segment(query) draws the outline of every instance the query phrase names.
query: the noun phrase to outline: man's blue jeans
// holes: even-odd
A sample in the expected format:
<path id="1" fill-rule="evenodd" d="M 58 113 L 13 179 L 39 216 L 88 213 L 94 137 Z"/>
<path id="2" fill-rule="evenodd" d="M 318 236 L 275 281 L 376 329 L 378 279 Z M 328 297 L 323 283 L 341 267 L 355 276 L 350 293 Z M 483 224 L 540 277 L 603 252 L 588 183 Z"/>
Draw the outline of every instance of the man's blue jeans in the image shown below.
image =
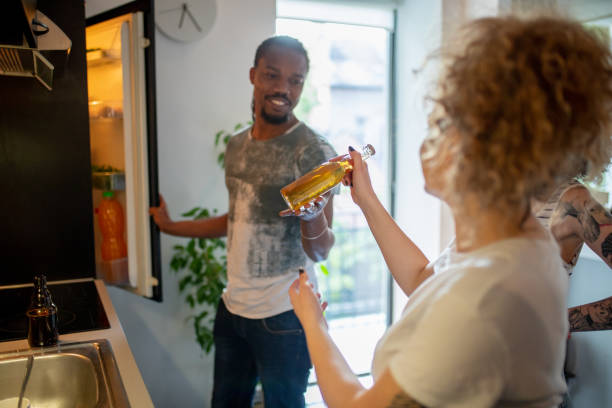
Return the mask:
<path id="1" fill-rule="evenodd" d="M 214 368 L 214 381 L 212 403 L 212 408 L 244 408 L 251 407 L 256 383 L 260 379 L 263 389 L 265 408 L 305 407 L 304 393 L 306 389 L 311 364 L 302 327 L 293 310 L 263 319 L 247 319 L 229 312 L 221 299 L 218 308 L 214 326 L 215 355 Z"/>

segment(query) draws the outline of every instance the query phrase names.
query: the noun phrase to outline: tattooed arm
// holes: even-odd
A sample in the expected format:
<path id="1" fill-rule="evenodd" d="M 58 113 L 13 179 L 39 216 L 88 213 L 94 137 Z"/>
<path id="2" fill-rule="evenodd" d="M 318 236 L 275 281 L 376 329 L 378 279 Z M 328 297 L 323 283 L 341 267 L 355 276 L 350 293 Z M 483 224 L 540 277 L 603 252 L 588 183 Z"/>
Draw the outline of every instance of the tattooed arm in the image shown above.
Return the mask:
<path id="1" fill-rule="evenodd" d="M 561 246 L 563 255 L 580 249 L 580 243 L 585 242 L 608 266 L 612 268 L 612 215 L 592 197 L 588 189 L 582 186 L 577 186 L 564 193 L 559 202 L 551 220 L 551 231 Z M 566 263 L 572 260 L 564 256 Z"/>
<path id="2" fill-rule="evenodd" d="M 585 331 L 608 330 L 612 329 L 612 297 L 594 302 L 570 308 L 569 311 L 570 331 L 575 332 Z"/>
<path id="3" fill-rule="evenodd" d="M 589 191 L 584 187 L 577 187 L 569 190 L 562 196 L 553 219 L 553 225 L 551 230 L 560 244 L 562 253 L 566 262 L 570 262 L 568 255 L 581 249 L 575 242 L 584 242 L 612 269 L 612 215 L 592 197 Z M 612 296 L 605 299 L 584 305 L 569 308 L 570 331 L 574 332 L 581 331 L 604 330 L 612 329 Z M 572 240 L 572 236 L 577 237 L 580 241 Z"/>

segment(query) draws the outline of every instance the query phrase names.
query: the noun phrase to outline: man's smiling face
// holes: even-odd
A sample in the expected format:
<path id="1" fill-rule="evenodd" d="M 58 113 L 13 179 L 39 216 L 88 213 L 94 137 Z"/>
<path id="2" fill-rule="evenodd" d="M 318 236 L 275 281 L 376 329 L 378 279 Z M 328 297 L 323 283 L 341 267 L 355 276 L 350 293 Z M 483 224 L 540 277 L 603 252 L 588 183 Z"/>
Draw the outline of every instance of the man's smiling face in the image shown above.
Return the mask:
<path id="1" fill-rule="evenodd" d="M 272 46 L 259 60 L 256 67 L 251 68 L 250 75 L 251 82 L 254 87 L 253 96 L 255 115 L 272 124 L 281 124 L 286 122 L 291 118 L 293 110 L 299 101 L 307 71 L 307 62 L 305 56 L 299 52 L 283 46 Z"/>

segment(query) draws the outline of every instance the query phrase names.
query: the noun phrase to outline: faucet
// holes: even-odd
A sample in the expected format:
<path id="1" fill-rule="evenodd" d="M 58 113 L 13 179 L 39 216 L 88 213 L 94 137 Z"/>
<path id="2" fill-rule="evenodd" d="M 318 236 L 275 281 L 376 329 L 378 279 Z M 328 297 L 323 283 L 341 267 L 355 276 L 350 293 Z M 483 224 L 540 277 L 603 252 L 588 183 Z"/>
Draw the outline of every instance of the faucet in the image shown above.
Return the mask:
<path id="1" fill-rule="evenodd" d="M 57 317 L 57 308 L 54 304 L 47 286 L 46 276 L 42 274 L 34 276 L 34 288 L 29 307 L 26 313 L 28 320 L 28 342 L 31 347 L 37 347 L 56 345 L 58 340 Z"/>

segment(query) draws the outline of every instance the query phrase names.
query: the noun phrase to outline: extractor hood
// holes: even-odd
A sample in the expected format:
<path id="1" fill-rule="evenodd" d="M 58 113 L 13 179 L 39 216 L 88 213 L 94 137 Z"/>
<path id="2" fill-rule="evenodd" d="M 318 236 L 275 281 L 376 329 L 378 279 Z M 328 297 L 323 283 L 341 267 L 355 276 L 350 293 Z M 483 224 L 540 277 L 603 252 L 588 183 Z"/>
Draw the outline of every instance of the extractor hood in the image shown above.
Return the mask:
<path id="1" fill-rule="evenodd" d="M 52 87 L 54 71 L 62 70 L 66 64 L 71 46 L 71 41 L 61 29 L 50 19 L 36 8 L 36 0 L 3 0 L 0 9 L 0 75 L 31 77 L 35 78 L 50 91 Z"/>

